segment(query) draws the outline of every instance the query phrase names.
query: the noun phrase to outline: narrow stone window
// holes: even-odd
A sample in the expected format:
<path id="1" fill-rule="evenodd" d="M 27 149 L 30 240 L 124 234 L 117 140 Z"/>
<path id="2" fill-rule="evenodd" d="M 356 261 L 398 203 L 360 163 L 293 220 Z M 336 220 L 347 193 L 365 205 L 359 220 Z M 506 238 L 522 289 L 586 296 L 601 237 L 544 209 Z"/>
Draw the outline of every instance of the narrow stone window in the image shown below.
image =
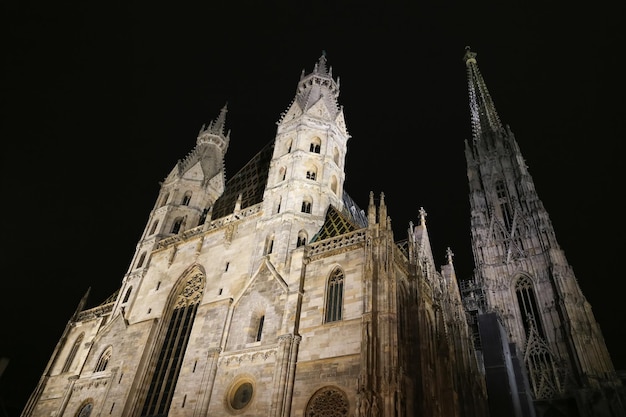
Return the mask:
<path id="1" fill-rule="evenodd" d="M 122 302 L 124 303 L 128 302 L 130 295 L 132 291 L 132 286 L 130 286 L 127 290 L 125 294 L 124 298 Z"/>
<path id="2" fill-rule="evenodd" d="M 142 253 L 137 264 L 137 268 L 138 268 L 142 267 L 145 260 L 146 255 L 145 251 L 144 253 Z"/>
<path id="3" fill-rule="evenodd" d="M 189 191 L 185 193 L 181 202 L 181 205 L 185 206 L 189 206 L 192 194 L 190 191 Z"/>
<path id="4" fill-rule="evenodd" d="M 266 240 L 265 248 L 264 250 L 264 254 L 267 255 L 271 254 L 273 250 L 274 238 L 273 236 L 268 236 Z"/>
<path id="5" fill-rule="evenodd" d="M 503 181 L 499 180 L 496 184 L 496 189 L 497 199 L 499 203 L 501 213 L 505 228 L 509 233 L 512 231 L 513 215 L 508 199 L 505 185 Z"/>
<path id="6" fill-rule="evenodd" d="M 211 208 L 210 207 L 204 209 L 200 217 L 198 222 L 198 226 L 202 225 L 205 223 L 208 216 L 208 214 Z"/>
<path id="7" fill-rule="evenodd" d="M 264 314 L 263 316 L 260 317 L 259 322 L 257 328 L 256 341 L 260 341 L 262 336 L 263 327 L 265 318 Z"/>
<path id="8" fill-rule="evenodd" d="M 171 233 L 176 234 L 180 232 L 182 225 L 183 222 L 183 218 L 179 218 L 177 219 L 176 219 L 173 225 Z"/>

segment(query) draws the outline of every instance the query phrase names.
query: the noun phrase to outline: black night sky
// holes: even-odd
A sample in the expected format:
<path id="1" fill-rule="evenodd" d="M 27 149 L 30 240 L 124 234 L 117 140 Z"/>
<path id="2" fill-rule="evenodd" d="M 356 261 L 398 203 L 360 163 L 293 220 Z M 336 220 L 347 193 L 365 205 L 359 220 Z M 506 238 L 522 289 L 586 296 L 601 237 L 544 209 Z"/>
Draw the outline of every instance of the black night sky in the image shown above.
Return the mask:
<path id="1" fill-rule="evenodd" d="M 568 3 L 566 8 L 543 2 L 540 8 L 492 1 L 419 7 L 412 2 L 387 2 L 369 6 L 362 2 L 238 2 L 213 1 L 192 5 L 95 2 L 67 3 L 4 2 L 1 13 L 4 32 L 2 91 L 2 255 L 0 356 L 10 360 L 0 379 L 0 416 L 17 416 L 35 387 L 66 324 L 84 293 L 91 287 L 90 307 L 103 301 L 119 287 L 165 176 L 194 146 L 198 131 L 228 103 L 227 127 L 232 133 L 225 166 L 228 179 L 275 136 L 276 122 L 292 101 L 302 69 L 309 73 L 324 50 L 335 78 L 340 77 L 340 97 L 349 133 L 345 191 L 364 209 L 370 192 L 384 193 L 397 241 L 405 238 L 409 221 L 418 222 L 420 206 L 425 208 L 436 263 L 444 264 L 446 247 L 452 247 L 458 279 L 469 279 L 473 269 L 470 244 L 468 192 L 463 142 L 471 137 L 465 66 L 462 59 L 466 44 L 471 46 L 503 123 L 511 125 L 560 242 L 603 331 L 616 368 L 626 369 L 622 264 L 625 232 L 622 199 L 626 107 L 623 92 L 623 48 L 626 43 L 617 2 L 592 9 Z"/>

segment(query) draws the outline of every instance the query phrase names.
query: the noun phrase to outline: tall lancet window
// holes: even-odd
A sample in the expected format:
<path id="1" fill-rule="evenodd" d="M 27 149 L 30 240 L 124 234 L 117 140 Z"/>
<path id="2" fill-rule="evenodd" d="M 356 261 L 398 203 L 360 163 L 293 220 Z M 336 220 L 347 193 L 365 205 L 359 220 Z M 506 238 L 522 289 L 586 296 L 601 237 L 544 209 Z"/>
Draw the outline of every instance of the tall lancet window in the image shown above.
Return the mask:
<path id="1" fill-rule="evenodd" d="M 532 328 L 535 328 L 540 336 L 544 336 L 542 327 L 540 323 L 540 316 L 534 292 L 533 283 L 527 276 L 523 276 L 516 281 L 515 289 L 522 320 L 526 336 L 527 338 L 529 336 Z"/>
<path id="2" fill-rule="evenodd" d="M 540 314 L 534 292 L 532 281 L 527 277 L 521 277 L 516 283 L 515 288 L 519 307 L 526 336 L 526 349 L 524 354 L 524 358 L 528 371 L 530 382 L 535 398 L 539 399 L 548 398 L 552 398 L 556 393 L 561 391 L 561 381 L 559 381 L 557 369 L 553 360 L 551 352 L 545 340 L 544 332 L 541 323 Z"/>
<path id="3" fill-rule="evenodd" d="M 261 341 L 265 316 L 263 316 L 265 315 L 261 316 L 258 322 L 257 328 L 256 341 Z"/>
<path id="4" fill-rule="evenodd" d="M 197 309 L 202 296 L 204 285 L 204 275 L 199 271 L 194 271 L 185 281 L 173 302 L 167 328 L 163 330 L 165 334 L 157 359 L 142 411 L 141 416 L 166 416 L 168 413 L 181 367 Z"/>
<path id="5" fill-rule="evenodd" d="M 81 344 L 84 337 L 84 333 L 81 333 L 77 338 L 74 343 L 68 355 L 61 371 L 62 373 L 67 372 L 69 371 L 78 350 Z"/>
<path id="6" fill-rule="evenodd" d="M 336 268 L 330 275 L 327 288 L 326 310 L 325 317 L 325 322 L 330 322 L 342 320 L 343 298 L 343 294 L 344 276 L 343 272 L 340 268 Z"/>
<path id="7" fill-rule="evenodd" d="M 503 181 L 499 180 L 496 184 L 496 188 L 497 200 L 499 204 L 501 213 L 506 230 L 510 233 L 511 232 L 513 217 L 507 194 L 505 185 Z"/>

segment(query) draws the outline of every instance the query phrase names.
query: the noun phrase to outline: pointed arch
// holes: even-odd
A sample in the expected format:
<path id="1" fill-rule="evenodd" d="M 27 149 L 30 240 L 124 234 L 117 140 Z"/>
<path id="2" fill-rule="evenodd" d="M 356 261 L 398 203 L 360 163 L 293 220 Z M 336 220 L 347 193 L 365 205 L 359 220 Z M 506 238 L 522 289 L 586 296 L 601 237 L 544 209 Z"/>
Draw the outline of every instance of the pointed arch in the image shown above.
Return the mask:
<path id="1" fill-rule="evenodd" d="M 539 399 L 551 398 L 561 390 L 561 385 L 552 353 L 546 341 L 542 323 L 540 311 L 536 296 L 534 283 L 528 275 L 520 275 L 515 281 L 514 286 L 518 307 L 525 333 L 526 343 L 524 358 L 534 396 Z"/>
<path id="2" fill-rule="evenodd" d="M 195 264 L 183 275 L 170 295 L 167 309 L 164 315 L 164 323 L 168 324 L 161 329 L 159 338 L 161 345 L 154 359 L 154 369 L 141 412 L 141 416 L 166 415 L 169 410 L 176 385 L 179 376 L 198 306 L 202 298 L 205 285 L 205 272 Z"/>
<path id="3" fill-rule="evenodd" d="M 181 205 L 185 206 L 189 206 L 191 200 L 192 194 L 192 192 L 191 191 L 187 191 L 183 196 L 181 203 Z"/>
<path id="4" fill-rule="evenodd" d="M 62 373 L 67 372 L 69 371 L 73 362 L 77 352 L 83 340 L 84 336 L 84 332 L 77 337 L 68 355 L 61 371 Z"/>
<path id="5" fill-rule="evenodd" d="M 342 320 L 343 300 L 344 278 L 344 272 L 340 267 L 336 267 L 332 271 L 328 279 L 326 288 L 325 319 L 326 323 Z"/>
<path id="6" fill-rule="evenodd" d="M 112 355 L 112 346 L 108 346 L 101 354 L 99 358 L 95 368 L 94 367 L 94 372 L 100 372 L 105 371 Z"/>
<path id="7" fill-rule="evenodd" d="M 539 335 L 542 337 L 544 336 L 543 327 L 541 323 L 540 313 L 535 292 L 534 284 L 530 277 L 526 275 L 521 275 L 516 278 L 514 286 L 518 307 L 524 330 L 526 339 L 528 339 L 532 328 L 535 328 Z"/>

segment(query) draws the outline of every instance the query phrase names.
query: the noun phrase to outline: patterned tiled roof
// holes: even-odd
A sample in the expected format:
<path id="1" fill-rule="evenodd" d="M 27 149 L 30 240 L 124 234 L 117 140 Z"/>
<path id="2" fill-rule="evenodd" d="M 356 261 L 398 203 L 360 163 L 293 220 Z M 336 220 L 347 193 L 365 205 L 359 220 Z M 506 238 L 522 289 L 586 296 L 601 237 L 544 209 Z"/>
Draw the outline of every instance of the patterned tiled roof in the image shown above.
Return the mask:
<path id="1" fill-rule="evenodd" d="M 219 219 L 233 213 L 236 202 L 241 194 L 241 209 L 252 206 L 263 201 L 263 196 L 267 181 L 269 166 L 273 152 L 274 141 L 271 141 L 226 183 L 224 193 L 218 198 L 213 207 L 211 220 Z"/>

